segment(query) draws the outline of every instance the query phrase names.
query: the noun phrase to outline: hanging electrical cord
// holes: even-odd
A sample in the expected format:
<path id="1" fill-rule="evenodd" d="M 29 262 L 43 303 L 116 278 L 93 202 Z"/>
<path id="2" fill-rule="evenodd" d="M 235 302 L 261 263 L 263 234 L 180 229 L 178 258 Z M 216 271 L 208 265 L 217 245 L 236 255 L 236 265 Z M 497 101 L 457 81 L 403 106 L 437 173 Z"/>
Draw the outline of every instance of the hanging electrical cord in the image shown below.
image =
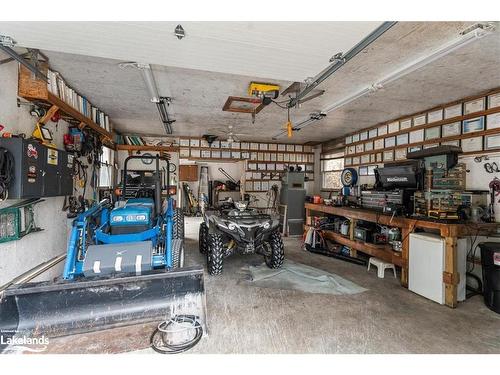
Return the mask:
<path id="1" fill-rule="evenodd" d="M 13 179 L 14 173 L 14 162 L 15 164 L 14 158 L 11 152 L 4 148 L 0 148 L 0 201 L 5 201 L 8 197 L 8 191 L 10 184 Z"/>
<path id="2" fill-rule="evenodd" d="M 161 322 L 152 334 L 150 338 L 150 344 L 152 349 L 161 354 L 177 354 L 188 350 L 194 347 L 201 339 L 203 335 L 203 329 L 199 320 L 199 317 L 194 315 L 177 315 L 167 321 Z M 173 344 L 168 341 L 170 341 L 168 336 L 175 333 L 185 332 L 190 330 L 195 332 L 192 339 L 186 341 L 178 344 Z"/>

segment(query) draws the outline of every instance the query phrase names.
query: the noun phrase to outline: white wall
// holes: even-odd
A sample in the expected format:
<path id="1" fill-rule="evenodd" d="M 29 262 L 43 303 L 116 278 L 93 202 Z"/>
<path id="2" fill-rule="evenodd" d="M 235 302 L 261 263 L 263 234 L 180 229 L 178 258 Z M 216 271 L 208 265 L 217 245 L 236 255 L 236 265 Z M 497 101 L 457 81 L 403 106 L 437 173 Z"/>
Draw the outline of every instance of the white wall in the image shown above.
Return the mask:
<path id="1" fill-rule="evenodd" d="M 45 198 L 45 201 L 35 206 L 35 222 L 45 231 L 29 234 L 18 241 L 14 241 L 0 244 L 0 285 L 9 281 L 20 274 L 49 259 L 66 251 L 67 235 L 71 223 L 66 218 L 66 213 L 61 211 L 64 197 L 56 197 L 52 198 Z M 0 123 L 5 127 L 4 131 L 15 133 L 23 133 L 30 136 L 37 119 L 29 115 L 29 107 L 23 106 L 18 109 L 16 104 L 17 92 L 17 63 L 11 62 L 0 66 Z M 68 125 L 63 121 L 59 121 L 57 131 L 53 122 L 46 125 L 52 130 L 56 144 L 59 149 L 63 149 L 62 139 Z M 61 263 L 50 271 L 36 279 L 37 281 L 50 279 L 61 274 L 63 263 Z M 17 202 L 17 200 L 9 200 L 0 203 L 0 209 Z"/>

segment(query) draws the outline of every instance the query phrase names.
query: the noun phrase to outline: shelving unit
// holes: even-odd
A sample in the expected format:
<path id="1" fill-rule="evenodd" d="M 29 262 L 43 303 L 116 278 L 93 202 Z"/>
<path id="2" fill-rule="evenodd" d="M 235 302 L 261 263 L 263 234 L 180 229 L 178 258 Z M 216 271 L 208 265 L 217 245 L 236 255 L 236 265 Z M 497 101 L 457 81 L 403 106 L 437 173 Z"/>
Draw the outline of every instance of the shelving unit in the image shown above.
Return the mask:
<path id="1" fill-rule="evenodd" d="M 487 115 L 500 114 L 500 106 L 497 104 L 488 109 L 489 97 L 496 96 L 500 93 L 500 88 L 481 94 L 438 106 L 430 109 L 402 117 L 360 130 L 349 134 L 346 138 L 345 166 L 352 167 L 391 163 L 401 161 L 407 158 L 396 158 L 397 153 L 406 154 L 410 148 L 450 142 L 460 142 L 467 139 L 481 137 L 484 143 L 487 136 L 500 135 L 500 126 L 496 123 L 494 128 L 488 128 Z M 389 138 L 407 134 L 409 139 L 410 132 L 421 131 L 425 133 L 426 129 L 439 127 L 440 134 L 442 134 L 442 126 L 460 122 L 460 134 L 424 140 L 417 142 L 403 144 L 386 147 L 384 143 L 382 148 L 375 148 L 376 141 L 384 141 Z M 458 107 L 462 115 L 442 119 L 438 121 L 428 122 L 428 114 L 441 111 L 444 118 L 445 108 Z M 463 121 L 484 117 L 484 130 L 465 133 L 462 132 Z M 465 114 L 466 104 L 478 99 L 483 100 L 485 104 L 484 109 Z M 461 155 L 474 155 L 500 151 L 500 147 L 496 149 L 486 149 L 483 144 L 482 149 L 475 151 L 466 151 Z M 425 124 L 415 125 L 413 123 L 417 117 L 425 117 Z M 386 134 L 378 135 L 378 130 L 382 127 L 388 128 Z M 386 152 L 392 152 L 392 160 L 386 159 L 382 156 Z M 396 125 L 398 131 L 389 132 L 390 125 Z M 399 128 L 404 122 L 411 125 L 403 129 Z M 371 150 L 365 150 L 366 144 L 371 144 Z M 370 132 L 376 132 L 376 136 L 369 137 Z M 348 142 L 354 136 L 359 140 Z M 362 140 L 361 134 L 369 136 Z M 364 151 L 354 150 L 360 146 Z M 363 157 L 371 159 L 363 162 Z"/>
<path id="2" fill-rule="evenodd" d="M 116 149 L 120 151 L 127 151 L 131 152 L 138 151 L 143 151 L 164 152 L 177 152 L 179 151 L 179 147 L 174 146 L 168 147 L 170 146 L 162 146 L 140 145 L 142 146 L 136 145 L 116 145 Z"/>
<path id="3" fill-rule="evenodd" d="M 349 237 L 330 231 L 325 231 L 325 237 L 351 248 L 351 256 L 357 256 L 358 251 L 392 263 L 401 267 L 401 283 L 404 287 L 408 287 L 409 234 L 418 228 L 436 231 L 446 240 L 445 259 L 445 270 L 442 275 L 445 286 L 446 305 L 450 307 L 457 307 L 457 288 L 459 277 L 457 266 L 456 242 L 458 237 L 485 235 L 496 232 L 500 226 L 500 223 L 450 224 L 428 219 L 417 219 L 387 215 L 367 209 L 344 207 L 337 207 L 318 204 L 305 203 L 306 217 L 310 217 L 315 212 L 344 217 L 350 221 L 350 233 Z M 376 245 L 371 243 L 354 240 L 354 228 L 358 220 L 362 220 L 392 227 L 397 227 L 401 229 L 402 241 L 402 252 L 396 252 L 386 245 Z"/>
<path id="4" fill-rule="evenodd" d="M 47 115 L 57 112 L 59 112 L 62 118 L 69 123 L 76 126 L 80 129 L 89 128 L 95 133 L 101 136 L 101 140 L 106 144 L 114 148 L 113 134 L 109 132 L 68 104 L 55 95 L 48 91 L 47 83 L 43 80 L 32 77 L 32 73 L 22 65 L 20 65 L 18 79 L 18 96 L 24 99 L 37 104 L 47 109 L 47 114 L 41 121 L 47 121 L 51 118 Z M 42 65 L 41 69 L 45 74 L 47 71 L 47 67 Z"/>

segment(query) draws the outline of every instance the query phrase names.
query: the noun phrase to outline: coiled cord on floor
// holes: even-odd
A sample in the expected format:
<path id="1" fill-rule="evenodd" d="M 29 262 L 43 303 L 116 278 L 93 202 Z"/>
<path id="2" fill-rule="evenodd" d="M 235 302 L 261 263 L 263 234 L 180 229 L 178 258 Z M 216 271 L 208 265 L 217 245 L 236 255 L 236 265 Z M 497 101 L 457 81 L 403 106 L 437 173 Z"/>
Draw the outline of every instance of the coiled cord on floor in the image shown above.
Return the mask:
<path id="1" fill-rule="evenodd" d="M 150 344 L 152 349 L 161 354 L 177 354 L 188 350 L 194 347 L 201 339 L 203 335 L 203 329 L 200 323 L 198 316 L 192 315 L 176 315 L 168 321 L 161 322 L 152 334 L 150 338 Z M 171 333 L 185 331 L 188 330 L 195 330 L 195 335 L 191 340 L 178 344 L 169 344 L 167 335 Z M 185 326 L 184 323 L 188 323 L 192 326 Z M 176 326 L 178 328 L 172 328 Z"/>

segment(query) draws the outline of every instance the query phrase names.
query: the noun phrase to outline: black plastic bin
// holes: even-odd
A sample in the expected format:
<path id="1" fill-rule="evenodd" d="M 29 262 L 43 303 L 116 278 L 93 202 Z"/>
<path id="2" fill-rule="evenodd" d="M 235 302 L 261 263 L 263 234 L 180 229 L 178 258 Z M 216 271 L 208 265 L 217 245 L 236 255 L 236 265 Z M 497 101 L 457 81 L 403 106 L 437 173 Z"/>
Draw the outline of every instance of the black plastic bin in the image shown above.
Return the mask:
<path id="1" fill-rule="evenodd" d="M 481 250 L 482 273 L 483 275 L 483 287 L 484 301 L 487 307 L 500 314 L 500 243 L 488 242 L 478 244 Z"/>

